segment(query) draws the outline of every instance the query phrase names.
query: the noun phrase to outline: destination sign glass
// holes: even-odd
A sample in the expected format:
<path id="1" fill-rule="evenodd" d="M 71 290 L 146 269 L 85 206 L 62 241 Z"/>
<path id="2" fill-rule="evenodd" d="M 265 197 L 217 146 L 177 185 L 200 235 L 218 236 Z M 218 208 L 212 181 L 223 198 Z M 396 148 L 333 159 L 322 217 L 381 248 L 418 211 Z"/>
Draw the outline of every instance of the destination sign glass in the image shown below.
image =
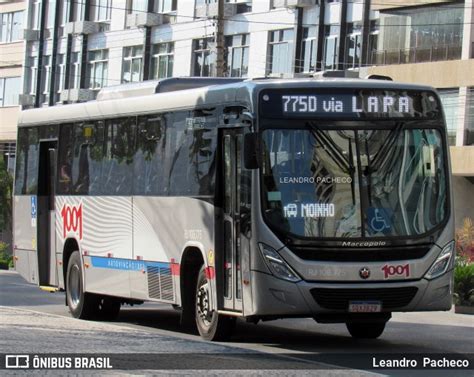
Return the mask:
<path id="1" fill-rule="evenodd" d="M 365 90 L 343 91 L 339 89 L 330 91 L 316 88 L 310 89 L 283 89 L 262 91 L 260 98 L 260 108 L 261 116 L 269 118 L 295 117 L 302 118 L 332 118 L 351 119 L 384 118 L 388 119 L 403 118 L 415 118 L 436 119 L 441 115 L 440 106 L 434 93 L 421 91 Z"/>

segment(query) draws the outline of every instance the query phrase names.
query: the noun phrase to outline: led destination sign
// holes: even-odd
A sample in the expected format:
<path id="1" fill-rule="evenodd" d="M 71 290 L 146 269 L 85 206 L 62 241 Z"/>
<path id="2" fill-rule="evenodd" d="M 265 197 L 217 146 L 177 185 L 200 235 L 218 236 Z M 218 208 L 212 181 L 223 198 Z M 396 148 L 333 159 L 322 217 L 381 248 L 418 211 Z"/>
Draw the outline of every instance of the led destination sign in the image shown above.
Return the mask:
<path id="1" fill-rule="evenodd" d="M 261 96 L 261 112 L 264 117 L 274 118 L 285 117 L 326 118 L 431 118 L 437 118 L 440 114 L 438 102 L 433 93 L 425 92 L 402 92 L 374 90 L 359 90 L 352 93 L 328 92 L 317 92 L 317 90 L 288 90 L 265 91 Z"/>

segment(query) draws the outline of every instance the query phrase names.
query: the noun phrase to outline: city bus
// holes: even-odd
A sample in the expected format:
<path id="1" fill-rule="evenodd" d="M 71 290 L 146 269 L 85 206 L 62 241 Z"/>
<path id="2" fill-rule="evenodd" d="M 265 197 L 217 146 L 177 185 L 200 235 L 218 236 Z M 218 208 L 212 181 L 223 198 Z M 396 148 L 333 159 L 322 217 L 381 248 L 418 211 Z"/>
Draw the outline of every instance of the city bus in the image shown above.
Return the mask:
<path id="1" fill-rule="evenodd" d="M 454 237 L 449 154 L 444 116 L 439 96 L 433 88 L 374 79 L 319 78 L 289 79 L 175 78 L 103 88 L 94 101 L 22 111 L 19 121 L 14 196 L 14 258 L 17 271 L 27 280 L 47 290 L 65 291 L 66 305 L 76 319 L 116 319 L 122 305 L 134 305 L 149 301 L 169 304 L 180 311 L 181 324 L 211 341 L 229 337 L 238 318 L 255 323 L 283 318 L 312 318 L 320 323 L 343 323 L 354 338 L 379 338 L 393 312 L 449 310 L 452 304 Z"/>

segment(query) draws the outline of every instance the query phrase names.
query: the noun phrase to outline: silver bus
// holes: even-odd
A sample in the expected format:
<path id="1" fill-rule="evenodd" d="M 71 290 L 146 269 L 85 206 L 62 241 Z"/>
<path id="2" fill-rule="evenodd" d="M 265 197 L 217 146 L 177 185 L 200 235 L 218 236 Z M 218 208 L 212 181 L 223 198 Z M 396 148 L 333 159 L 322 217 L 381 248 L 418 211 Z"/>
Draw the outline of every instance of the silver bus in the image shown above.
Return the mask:
<path id="1" fill-rule="evenodd" d="M 450 310 L 452 302 L 454 238 L 449 156 L 444 116 L 439 97 L 433 88 L 381 80 L 327 79 L 257 80 L 175 78 L 102 89 L 95 101 L 22 111 L 18 130 L 14 206 L 14 257 L 17 270 L 28 280 L 47 290 L 65 290 L 70 313 L 77 318 L 113 319 L 117 316 L 122 305 L 153 301 L 171 304 L 180 310 L 182 326 L 197 329 L 203 338 L 213 340 L 229 337 L 237 317 L 253 322 L 285 318 L 310 317 L 321 323 L 345 323 L 353 338 L 375 338 L 381 335 L 392 312 Z"/>

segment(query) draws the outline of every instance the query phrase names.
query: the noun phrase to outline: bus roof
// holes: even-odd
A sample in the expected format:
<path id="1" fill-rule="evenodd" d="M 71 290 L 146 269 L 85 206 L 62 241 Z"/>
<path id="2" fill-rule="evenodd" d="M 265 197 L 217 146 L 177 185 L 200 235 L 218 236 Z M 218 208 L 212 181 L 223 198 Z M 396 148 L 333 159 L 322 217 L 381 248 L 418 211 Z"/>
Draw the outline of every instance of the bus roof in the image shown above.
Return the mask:
<path id="1" fill-rule="evenodd" d="M 251 111 L 255 111 L 253 105 L 255 96 L 261 89 L 292 88 L 330 88 L 404 90 L 434 91 L 433 87 L 400 83 L 383 80 L 351 79 L 338 78 L 270 79 L 265 78 L 244 80 L 240 79 L 198 78 L 180 78 L 179 82 L 174 78 L 155 81 L 146 81 L 141 83 L 127 84 L 105 88 L 98 94 L 98 100 L 80 103 L 20 111 L 19 126 L 65 123 L 118 117 L 197 107 L 211 107 L 223 104 L 231 104 L 240 103 L 249 106 Z"/>

